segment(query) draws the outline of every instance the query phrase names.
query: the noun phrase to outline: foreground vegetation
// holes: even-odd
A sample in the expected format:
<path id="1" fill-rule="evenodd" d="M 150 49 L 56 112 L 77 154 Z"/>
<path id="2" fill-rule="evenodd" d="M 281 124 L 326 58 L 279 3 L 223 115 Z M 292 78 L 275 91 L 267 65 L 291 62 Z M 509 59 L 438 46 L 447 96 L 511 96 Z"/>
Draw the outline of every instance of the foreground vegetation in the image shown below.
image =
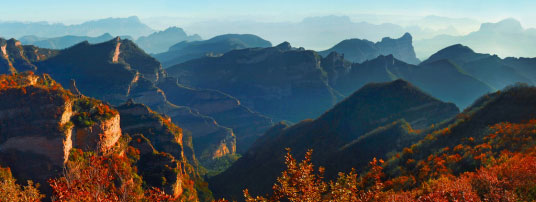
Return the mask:
<path id="1" fill-rule="evenodd" d="M 311 161 L 312 150 L 308 151 L 304 159 L 300 162 L 293 158 L 289 148 L 286 157 L 286 170 L 281 173 L 273 187 L 272 195 L 262 196 L 251 196 L 248 190 L 244 190 L 245 202 L 264 202 L 287 201 L 299 202 L 314 201 L 348 201 L 359 202 L 392 201 L 408 202 L 413 201 L 427 202 L 472 201 L 505 201 L 509 202 L 520 201 L 536 201 L 536 120 L 514 124 L 510 123 L 500 123 L 489 127 L 490 133 L 480 141 L 469 138 L 467 144 L 460 144 L 454 148 L 444 148 L 440 153 L 432 155 L 423 160 L 408 159 L 401 169 L 405 171 L 396 177 L 389 176 L 384 173 L 384 167 L 389 164 L 381 160 L 373 159 L 369 164 L 371 169 L 365 174 L 359 177 L 355 169 L 348 173 L 339 173 L 338 179 L 328 182 L 323 178 L 324 168 L 315 169 Z M 405 148 L 403 156 L 412 153 L 411 148 Z M 462 166 L 468 164 L 480 166 L 474 169 Z M 219 202 L 226 202 L 224 198 Z"/>

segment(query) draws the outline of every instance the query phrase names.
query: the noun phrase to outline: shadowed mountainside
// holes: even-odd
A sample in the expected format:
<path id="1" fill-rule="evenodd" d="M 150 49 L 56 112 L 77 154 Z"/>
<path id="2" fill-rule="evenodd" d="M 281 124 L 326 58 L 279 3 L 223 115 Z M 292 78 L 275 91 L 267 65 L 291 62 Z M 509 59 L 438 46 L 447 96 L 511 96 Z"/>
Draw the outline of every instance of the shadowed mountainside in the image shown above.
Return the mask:
<path id="1" fill-rule="evenodd" d="M 403 80 L 397 80 L 392 82 L 368 84 L 344 100 L 315 120 L 306 120 L 292 126 L 282 123 L 272 128 L 252 146 L 248 152 L 223 173 L 210 179 L 210 186 L 216 196 L 234 199 L 240 199 L 242 189 L 247 187 L 252 194 L 259 195 L 267 193 L 273 184 L 275 178 L 283 169 L 285 148 L 291 148 L 297 156 L 302 157 L 308 149 L 314 149 L 313 158 L 317 165 L 326 166 L 326 170 L 332 170 L 329 177 L 333 177 L 337 170 L 353 167 L 362 168 L 372 157 L 384 157 L 387 153 L 410 143 L 413 129 L 421 129 L 450 118 L 458 114 L 458 109 L 452 104 L 444 103 L 430 96 Z M 383 150 L 368 151 L 368 147 L 360 147 L 362 140 L 369 141 L 388 141 L 392 147 L 387 147 Z M 330 163 L 340 158 L 343 150 L 360 153 L 360 158 L 345 162 Z M 389 136 L 378 127 L 394 128 L 391 132 L 400 130 L 404 133 Z M 343 163 L 348 165 L 341 165 L 337 163 Z"/>

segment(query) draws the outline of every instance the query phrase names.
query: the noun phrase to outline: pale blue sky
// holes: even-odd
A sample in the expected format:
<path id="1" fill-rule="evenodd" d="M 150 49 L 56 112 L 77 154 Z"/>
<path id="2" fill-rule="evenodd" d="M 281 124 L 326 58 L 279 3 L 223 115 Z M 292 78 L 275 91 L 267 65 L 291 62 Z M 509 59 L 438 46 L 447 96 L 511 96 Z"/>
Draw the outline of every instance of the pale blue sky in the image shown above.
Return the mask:
<path id="1" fill-rule="evenodd" d="M 355 16 L 361 14 L 370 14 L 408 16 L 418 16 L 435 15 L 459 18 L 471 18 L 481 21 L 496 21 L 504 18 L 511 17 L 518 19 L 527 27 L 536 27 L 536 22 L 531 19 L 536 19 L 536 1 L 532 0 L 376 0 L 372 1 L 358 0 L 268 0 L 264 1 L 256 0 L 114 0 L 20 0 L 16 1 L 0 0 L 2 11 L 0 17 L 0 21 L 42 21 L 61 22 L 69 24 L 82 22 L 86 20 L 110 17 L 124 17 L 136 15 L 142 19 L 157 19 L 163 17 L 170 17 L 178 20 L 177 24 L 185 24 L 197 21 L 219 19 L 242 19 L 264 21 L 297 21 L 309 16 L 332 15 L 342 15 Z"/>

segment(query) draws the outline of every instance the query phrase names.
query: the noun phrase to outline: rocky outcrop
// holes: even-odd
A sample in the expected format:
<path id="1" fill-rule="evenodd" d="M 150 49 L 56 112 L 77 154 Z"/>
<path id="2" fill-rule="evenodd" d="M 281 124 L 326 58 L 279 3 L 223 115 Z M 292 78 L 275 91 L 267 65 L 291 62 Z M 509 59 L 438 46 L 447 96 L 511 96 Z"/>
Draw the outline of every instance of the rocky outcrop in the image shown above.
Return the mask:
<path id="1" fill-rule="evenodd" d="M 182 141 L 182 129 L 175 128 L 170 121 L 172 121 L 182 127 L 186 126 L 194 131 L 198 131 L 192 135 L 196 156 L 202 161 L 220 157 L 229 154 L 234 154 L 236 151 L 236 138 L 230 129 L 224 132 L 224 128 L 213 127 L 209 124 L 203 124 L 203 121 L 196 121 L 192 122 L 188 114 L 193 112 L 176 109 L 169 111 L 167 118 L 161 117 L 146 106 L 142 104 L 134 104 L 131 100 L 129 102 L 118 107 L 120 113 L 122 117 L 122 126 L 125 131 L 130 134 L 137 133 L 142 133 L 149 138 L 157 150 L 166 152 L 171 154 L 178 159 L 183 159 L 182 148 L 178 151 L 179 146 L 168 146 L 173 142 Z M 161 118 L 151 118 L 153 115 Z M 157 132 L 148 132 L 148 130 L 152 130 Z M 155 134 L 154 136 L 147 134 Z M 140 116 L 146 118 L 139 118 Z M 167 134 L 165 137 L 163 134 Z"/>
<path id="2" fill-rule="evenodd" d="M 103 121 L 99 124 L 92 125 L 88 127 L 78 129 L 74 128 L 72 133 L 74 134 L 73 143 L 74 147 L 82 149 L 86 151 L 93 151 L 97 149 L 101 151 L 105 151 L 108 150 L 114 146 L 121 136 L 120 119 L 119 114 L 115 114 L 112 118 Z"/>
<path id="3" fill-rule="evenodd" d="M 70 150 L 74 147 L 90 151 L 99 150 L 104 152 L 113 147 L 121 136 L 120 120 L 117 112 L 101 102 L 81 96 L 76 96 L 64 89 L 47 75 L 37 76 L 32 73 L 25 73 L 8 76 L 4 75 L 0 76 L 0 164 L 12 168 L 15 176 L 20 180 L 33 180 L 46 186 L 46 180 L 60 174 L 70 154 Z M 81 102 L 89 105 L 82 107 L 78 106 Z M 32 166 L 27 166 L 30 161 Z M 102 112 L 101 109 L 108 109 Z"/>

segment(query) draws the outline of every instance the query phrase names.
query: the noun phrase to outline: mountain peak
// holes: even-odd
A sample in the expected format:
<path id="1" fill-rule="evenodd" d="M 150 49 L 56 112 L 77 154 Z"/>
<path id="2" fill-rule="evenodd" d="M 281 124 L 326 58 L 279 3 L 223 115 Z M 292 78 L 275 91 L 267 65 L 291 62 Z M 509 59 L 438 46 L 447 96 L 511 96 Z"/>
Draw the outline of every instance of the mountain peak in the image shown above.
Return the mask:
<path id="1" fill-rule="evenodd" d="M 466 60 L 463 58 L 470 58 L 477 57 L 477 53 L 476 53 L 470 48 L 461 44 L 456 44 L 442 49 L 428 58 L 428 59 L 421 63 L 424 64 L 431 63 L 439 60 L 446 59 L 451 59 L 457 63 L 462 63 Z"/>
<path id="2" fill-rule="evenodd" d="M 463 44 L 456 44 L 451 46 L 450 46 L 443 49 L 438 52 L 440 52 L 445 51 L 443 52 L 447 52 L 468 53 L 475 53 L 470 47 L 462 45 Z"/>
<path id="3" fill-rule="evenodd" d="M 182 28 L 174 26 L 170 27 L 169 27 L 165 30 L 163 31 L 166 32 L 177 32 L 184 33 L 184 30 Z"/>
<path id="4" fill-rule="evenodd" d="M 410 33 L 406 32 L 400 39 L 407 39 L 412 40 L 412 35 Z"/>
<path id="5" fill-rule="evenodd" d="M 481 26 L 479 31 L 496 32 L 518 32 L 523 31 L 523 27 L 519 21 L 513 18 L 508 18 L 495 23 L 483 23 Z"/>
<path id="6" fill-rule="evenodd" d="M 131 16 L 126 19 L 131 22 L 141 23 L 140 19 L 136 16 Z"/>

